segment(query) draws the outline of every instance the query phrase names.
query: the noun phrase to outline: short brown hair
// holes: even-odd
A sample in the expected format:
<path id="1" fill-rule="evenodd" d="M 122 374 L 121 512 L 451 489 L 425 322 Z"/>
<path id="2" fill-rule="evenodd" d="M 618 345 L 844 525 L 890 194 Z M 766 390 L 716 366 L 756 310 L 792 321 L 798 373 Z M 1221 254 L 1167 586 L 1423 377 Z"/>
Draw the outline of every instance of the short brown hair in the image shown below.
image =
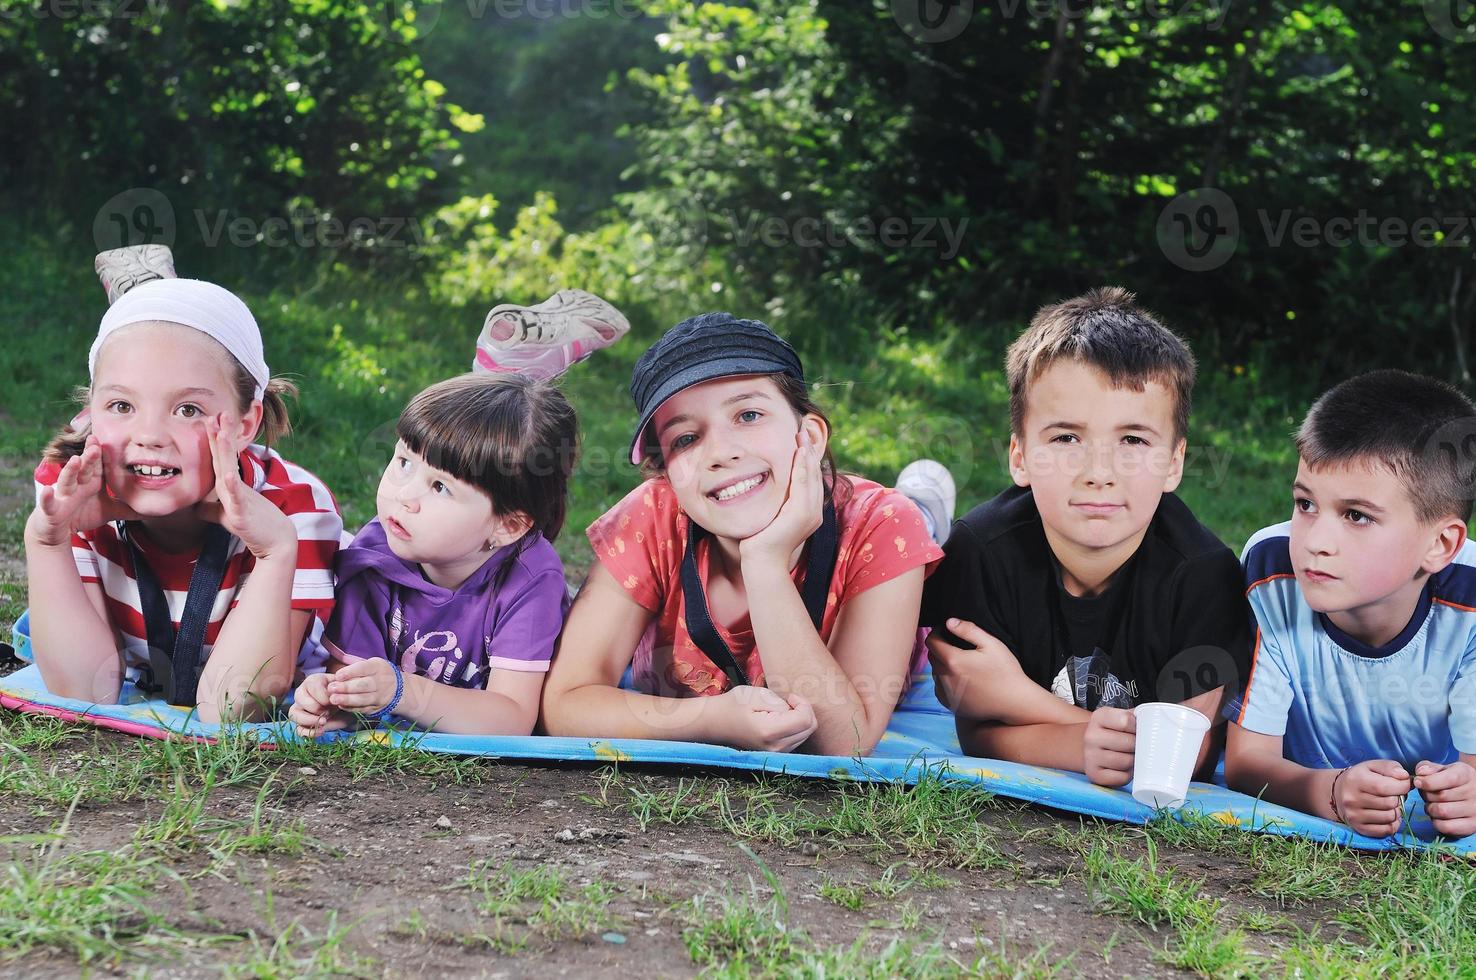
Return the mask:
<path id="1" fill-rule="evenodd" d="M 1149 381 L 1161 382 L 1175 396 L 1174 421 L 1176 440 L 1186 438 L 1196 371 L 1195 360 L 1186 343 L 1150 312 L 1137 305 L 1135 294 L 1118 287 L 1101 287 L 1084 295 L 1040 308 L 1027 329 L 1010 345 L 1006 357 L 1012 433 L 1022 436 L 1028 386 L 1050 365 L 1065 358 L 1087 364 L 1105 373 L 1114 387 L 1142 391 Z"/>
<path id="2" fill-rule="evenodd" d="M 1369 464 L 1386 466 L 1403 484 L 1420 520 L 1426 522 L 1449 517 L 1471 520 L 1473 489 L 1467 442 L 1476 437 L 1476 406 L 1459 390 L 1437 380 L 1389 368 L 1368 373 L 1340 382 L 1316 400 L 1298 430 L 1294 442 L 1303 461 L 1314 470 L 1330 465 Z"/>

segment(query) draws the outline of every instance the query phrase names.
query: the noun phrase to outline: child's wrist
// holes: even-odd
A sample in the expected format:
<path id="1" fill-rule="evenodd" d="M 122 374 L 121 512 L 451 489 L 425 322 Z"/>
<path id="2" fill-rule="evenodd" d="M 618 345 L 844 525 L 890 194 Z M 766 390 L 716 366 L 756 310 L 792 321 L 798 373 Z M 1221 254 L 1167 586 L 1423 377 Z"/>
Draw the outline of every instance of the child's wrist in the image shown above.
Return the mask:
<path id="1" fill-rule="evenodd" d="M 23 538 L 26 547 L 49 548 L 59 550 L 63 548 L 70 549 L 71 529 L 64 524 L 57 524 L 48 519 L 38 507 L 33 510 L 24 527 Z"/>
<path id="2" fill-rule="evenodd" d="M 1335 774 L 1332 781 L 1329 800 L 1330 807 L 1336 821 L 1346 825 L 1347 821 L 1343 816 L 1340 810 L 1337 799 L 1337 789 L 1339 781 L 1348 771 L 1349 767 L 1344 767 Z"/>
<path id="3" fill-rule="evenodd" d="M 385 719 L 391 715 L 399 705 L 405 692 L 405 676 L 401 669 L 391 661 L 387 661 L 394 675 L 394 690 L 392 696 L 386 704 L 375 712 L 369 713 L 364 717 L 377 721 Z"/>

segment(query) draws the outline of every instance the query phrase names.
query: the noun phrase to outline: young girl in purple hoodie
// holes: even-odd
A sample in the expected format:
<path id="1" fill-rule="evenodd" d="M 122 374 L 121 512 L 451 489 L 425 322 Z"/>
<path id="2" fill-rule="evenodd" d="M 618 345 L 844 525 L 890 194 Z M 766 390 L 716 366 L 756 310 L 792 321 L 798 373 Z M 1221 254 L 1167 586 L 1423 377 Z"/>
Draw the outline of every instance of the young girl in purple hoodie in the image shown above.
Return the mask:
<path id="1" fill-rule="evenodd" d="M 398 441 L 377 489 L 377 515 L 338 556 L 336 605 L 324 637 L 329 659 L 299 685 L 289 717 L 307 738 L 352 724 L 356 715 L 378 720 L 392 714 L 426 729 L 463 734 L 528 735 L 536 721 L 541 690 L 569 601 L 562 565 L 552 545 L 565 520 L 568 483 L 578 442 L 575 412 L 556 387 L 520 374 L 466 374 L 434 385 L 413 398 L 396 423 Z"/>

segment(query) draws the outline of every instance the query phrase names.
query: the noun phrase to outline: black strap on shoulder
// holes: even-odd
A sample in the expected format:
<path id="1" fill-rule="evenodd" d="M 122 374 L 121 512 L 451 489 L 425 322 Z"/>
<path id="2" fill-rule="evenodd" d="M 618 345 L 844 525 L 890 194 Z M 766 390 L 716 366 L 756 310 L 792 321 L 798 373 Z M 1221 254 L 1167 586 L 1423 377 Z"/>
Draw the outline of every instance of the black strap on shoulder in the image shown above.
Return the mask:
<path id="1" fill-rule="evenodd" d="M 694 642 L 725 674 L 733 687 L 750 684 L 748 676 L 713 624 L 696 561 L 696 545 L 709 534 L 689 519 L 689 536 L 681 570 L 687 630 Z M 837 558 L 839 533 L 834 505 L 827 501 L 824 506 L 821 526 L 807 541 L 807 560 L 801 592 L 808 614 L 818 632 L 825 609 L 827 594 Z"/>
<path id="2" fill-rule="evenodd" d="M 128 545 L 134 567 L 148 639 L 150 665 L 142 671 L 139 687 L 150 693 L 161 693 L 168 704 L 192 707 L 196 704 L 199 677 L 203 664 L 202 652 L 209 619 L 225 573 L 232 537 L 221 524 L 206 524 L 204 540 L 194 568 L 177 632 L 174 627 L 162 588 L 132 538 L 132 530 L 125 524 L 124 539 Z"/>

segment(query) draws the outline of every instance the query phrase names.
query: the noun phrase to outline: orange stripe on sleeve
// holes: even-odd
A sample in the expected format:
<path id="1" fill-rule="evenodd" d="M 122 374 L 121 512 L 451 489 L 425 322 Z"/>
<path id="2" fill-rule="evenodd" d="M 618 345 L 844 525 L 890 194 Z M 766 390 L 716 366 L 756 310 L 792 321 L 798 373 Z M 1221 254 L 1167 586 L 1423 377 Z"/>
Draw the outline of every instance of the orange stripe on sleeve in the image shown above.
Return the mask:
<path id="1" fill-rule="evenodd" d="M 1276 573 L 1250 584 L 1246 589 L 1247 597 L 1253 589 L 1268 582 L 1279 579 L 1286 578 L 1294 578 L 1294 573 Z"/>
<path id="2" fill-rule="evenodd" d="M 1256 637 L 1249 674 L 1242 698 L 1242 703 L 1240 711 L 1237 715 L 1236 724 L 1241 724 L 1245 712 L 1248 706 L 1248 701 L 1262 641 L 1261 629 L 1258 624 L 1256 632 Z"/>
<path id="3" fill-rule="evenodd" d="M 1442 599 L 1437 597 L 1432 600 L 1435 602 L 1465 612 L 1476 612 L 1476 607 L 1459 604 L 1448 600 Z"/>

